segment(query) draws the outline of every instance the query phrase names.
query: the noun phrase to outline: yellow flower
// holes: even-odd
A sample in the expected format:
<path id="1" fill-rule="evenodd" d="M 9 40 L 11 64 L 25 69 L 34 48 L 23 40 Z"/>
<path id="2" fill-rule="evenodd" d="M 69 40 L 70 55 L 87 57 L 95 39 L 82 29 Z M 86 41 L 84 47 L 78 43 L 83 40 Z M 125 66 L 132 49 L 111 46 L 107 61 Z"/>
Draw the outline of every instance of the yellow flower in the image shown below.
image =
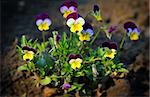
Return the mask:
<path id="1" fill-rule="evenodd" d="M 76 68 L 80 68 L 81 67 L 82 59 L 78 58 L 76 59 L 72 59 L 68 62 L 71 64 L 71 68 L 76 69 Z"/>
<path id="2" fill-rule="evenodd" d="M 116 51 L 115 49 L 111 49 L 111 50 L 105 53 L 104 57 L 107 57 L 113 59 L 115 57 Z"/>
<path id="3" fill-rule="evenodd" d="M 85 41 L 83 40 L 88 41 L 90 40 L 90 36 L 87 32 L 86 34 L 80 34 L 79 39 L 81 41 Z"/>
<path id="4" fill-rule="evenodd" d="M 139 38 L 139 37 L 138 33 L 130 33 L 130 39 L 133 40 L 138 40 Z"/>
<path id="5" fill-rule="evenodd" d="M 83 29 L 82 25 L 83 26 L 85 22 L 85 20 L 81 17 L 79 17 L 79 18 L 75 20 L 72 18 L 71 18 L 67 20 L 67 24 L 70 28 L 70 31 L 76 33 L 77 32 L 81 32 Z"/>
<path id="6" fill-rule="evenodd" d="M 25 54 L 23 56 L 23 60 L 27 61 L 31 61 L 32 60 L 34 56 L 34 52 L 32 51 L 25 51 Z"/>

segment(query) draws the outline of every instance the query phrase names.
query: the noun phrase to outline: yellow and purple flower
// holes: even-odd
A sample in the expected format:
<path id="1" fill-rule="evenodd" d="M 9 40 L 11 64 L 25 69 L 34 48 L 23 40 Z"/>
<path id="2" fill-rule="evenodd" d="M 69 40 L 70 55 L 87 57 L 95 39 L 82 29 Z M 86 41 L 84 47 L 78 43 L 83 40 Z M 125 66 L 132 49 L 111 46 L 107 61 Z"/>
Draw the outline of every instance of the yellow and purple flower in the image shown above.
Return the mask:
<path id="1" fill-rule="evenodd" d="M 91 14 L 95 17 L 97 21 L 102 21 L 101 11 L 100 10 L 98 5 L 94 5 L 93 10 Z"/>
<path id="2" fill-rule="evenodd" d="M 137 27 L 135 23 L 128 21 L 130 22 L 126 22 L 124 25 L 124 29 L 127 31 L 127 35 L 131 38 L 129 39 L 135 41 L 139 39 L 139 36 L 141 32 Z"/>
<path id="3" fill-rule="evenodd" d="M 37 51 L 33 48 L 27 47 L 29 46 L 25 46 L 21 49 L 24 51 L 23 60 L 27 61 L 31 61 L 34 57 L 34 55 L 36 52 Z"/>
<path id="4" fill-rule="evenodd" d="M 82 57 L 78 54 L 70 54 L 69 57 L 69 64 L 71 64 L 71 68 L 73 68 L 75 70 L 80 68 L 81 67 L 81 63 L 84 61 L 80 58 Z"/>
<path id="5" fill-rule="evenodd" d="M 109 58 L 114 59 L 114 58 L 116 54 L 117 48 L 117 44 L 113 42 L 104 42 L 102 45 L 102 47 L 106 48 L 106 53 L 104 54 L 104 58 L 105 57 Z"/>
<path id="6" fill-rule="evenodd" d="M 67 1 L 63 3 L 60 8 L 60 12 L 62 13 L 64 18 L 67 18 L 68 15 L 74 12 L 77 12 L 77 2 L 71 1 Z"/>
<path id="7" fill-rule="evenodd" d="M 71 27 L 70 28 L 70 31 L 74 33 L 79 32 L 81 32 L 83 29 L 83 25 L 85 24 L 85 20 L 77 13 L 75 13 L 77 12 L 73 13 L 69 15 L 68 14 L 67 21 L 67 26 Z"/>
<path id="8" fill-rule="evenodd" d="M 90 41 L 90 40 L 94 33 L 93 30 L 92 26 L 88 23 L 86 22 L 83 26 L 83 30 L 82 31 L 79 35 L 79 40 L 82 41 Z"/>
<path id="9" fill-rule="evenodd" d="M 52 23 L 50 18 L 49 17 L 47 13 L 43 13 L 36 16 L 36 26 L 37 24 L 38 28 L 40 31 L 44 31 L 49 30 L 49 27 L 51 24 Z"/>

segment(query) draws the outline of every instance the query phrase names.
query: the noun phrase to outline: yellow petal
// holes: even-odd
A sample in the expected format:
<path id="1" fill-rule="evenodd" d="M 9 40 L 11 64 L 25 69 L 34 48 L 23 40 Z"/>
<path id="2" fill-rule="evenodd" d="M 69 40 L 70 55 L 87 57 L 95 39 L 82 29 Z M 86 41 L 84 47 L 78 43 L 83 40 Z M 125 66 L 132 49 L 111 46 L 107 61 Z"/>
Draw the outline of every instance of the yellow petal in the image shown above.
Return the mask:
<path id="1" fill-rule="evenodd" d="M 136 33 L 131 33 L 130 35 L 130 39 L 133 40 L 138 40 L 139 39 L 139 35 Z"/>
<path id="2" fill-rule="evenodd" d="M 44 23 L 43 26 L 43 30 L 49 30 L 49 26 L 48 23 Z"/>
<path id="3" fill-rule="evenodd" d="M 43 31 L 43 27 L 41 23 L 38 27 L 39 30 L 42 31 Z"/>
<path id="4" fill-rule="evenodd" d="M 80 34 L 79 39 L 81 41 L 85 41 L 83 40 L 89 41 L 90 39 L 90 35 L 88 34 Z"/>
<path id="5" fill-rule="evenodd" d="M 67 18 L 68 15 L 72 13 L 72 11 L 70 10 L 66 11 L 65 10 L 63 17 L 66 18 Z"/>
<path id="6" fill-rule="evenodd" d="M 71 63 L 71 68 L 76 69 L 76 67 L 77 67 L 75 63 L 73 63 L 72 65 Z"/>
<path id="7" fill-rule="evenodd" d="M 25 52 L 25 54 L 23 56 L 23 60 L 32 60 L 34 55 L 35 54 L 31 51 L 29 51 Z"/>

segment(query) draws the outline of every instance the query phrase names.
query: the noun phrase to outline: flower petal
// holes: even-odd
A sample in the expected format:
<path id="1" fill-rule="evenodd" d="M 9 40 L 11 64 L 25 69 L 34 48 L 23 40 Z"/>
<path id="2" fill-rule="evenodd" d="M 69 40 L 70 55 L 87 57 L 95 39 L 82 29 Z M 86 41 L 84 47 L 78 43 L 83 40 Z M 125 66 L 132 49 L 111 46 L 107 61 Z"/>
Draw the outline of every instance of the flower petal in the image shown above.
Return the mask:
<path id="1" fill-rule="evenodd" d="M 67 6 L 63 6 L 60 8 L 60 12 L 63 13 L 68 10 L 68 7 Z"/>
<path id="2" fill-rule="evenodd" d="M 85 20 L 81 17 L 79 17 L 76 21 L 76 23 L 78 23 L 82 25 L 86 24 L 85 23 Z"/>
<path id="3" fill-rule="evenodd" d="M 50 19 L 46 18 L 46 20 L 45 18 L 43 23 L 47 23 L 48 25 L 49 26 L 50 26 L 52 22 L 51 21 Z"/>
<path id="4" fill-rule="evenodd" d="M 87 32 L 91 35 L 89 36 L 93 36 L 94 33 L 92 29 L 87 29 L 86 32 Z"/>
<path id="5" fill-rule="evenodd" d="M 38 19 L 36 22 L 37 27 L 38 26 L 42 23 L 43 23 L 43 20 L 42 19 Z"/>
<path id="6" fill-rule="evenodd" d="M 72 6 L 68 9 L 72 11 L 72 12 L 76 12 L 77 11 L 76 7 Z"/>
<path id="7" fill-rule="evenodd" d="M 67 20 L 67 24 L 70 28 L 75 22 L 76 21 L 72 18 L 71 18 Z"/>

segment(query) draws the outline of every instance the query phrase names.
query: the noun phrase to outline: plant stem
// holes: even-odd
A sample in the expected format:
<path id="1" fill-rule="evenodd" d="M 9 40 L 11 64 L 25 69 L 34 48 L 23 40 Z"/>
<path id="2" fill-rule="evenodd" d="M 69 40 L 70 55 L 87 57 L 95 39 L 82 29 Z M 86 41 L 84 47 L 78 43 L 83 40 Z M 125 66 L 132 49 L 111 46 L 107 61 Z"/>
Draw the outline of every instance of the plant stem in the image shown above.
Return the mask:
<path id="1" fill-rule="evenodd" d="M 92 44 L 93 43 L 99 34 L 100 30 L 99 28 L 98 30 L 92 41 L 89 43 Z"/>
<path id="2" fill-rule="evenodd" d="M 120 45 L 120 49 L 122 49 L 125 39 L 126 35 L 126 32 L 124 32 Z"/>
<path id="3" fill-rule="evenodd" d="M 72 39 L 72 32 L 70 32 L 70 42 Z"/>
<path id="4" fill-rule="evenodd" d="M 45 32 L 43 30 L 42 35 L 43 43 L 45 43 L 45 35 L 44 34 Z"/>

